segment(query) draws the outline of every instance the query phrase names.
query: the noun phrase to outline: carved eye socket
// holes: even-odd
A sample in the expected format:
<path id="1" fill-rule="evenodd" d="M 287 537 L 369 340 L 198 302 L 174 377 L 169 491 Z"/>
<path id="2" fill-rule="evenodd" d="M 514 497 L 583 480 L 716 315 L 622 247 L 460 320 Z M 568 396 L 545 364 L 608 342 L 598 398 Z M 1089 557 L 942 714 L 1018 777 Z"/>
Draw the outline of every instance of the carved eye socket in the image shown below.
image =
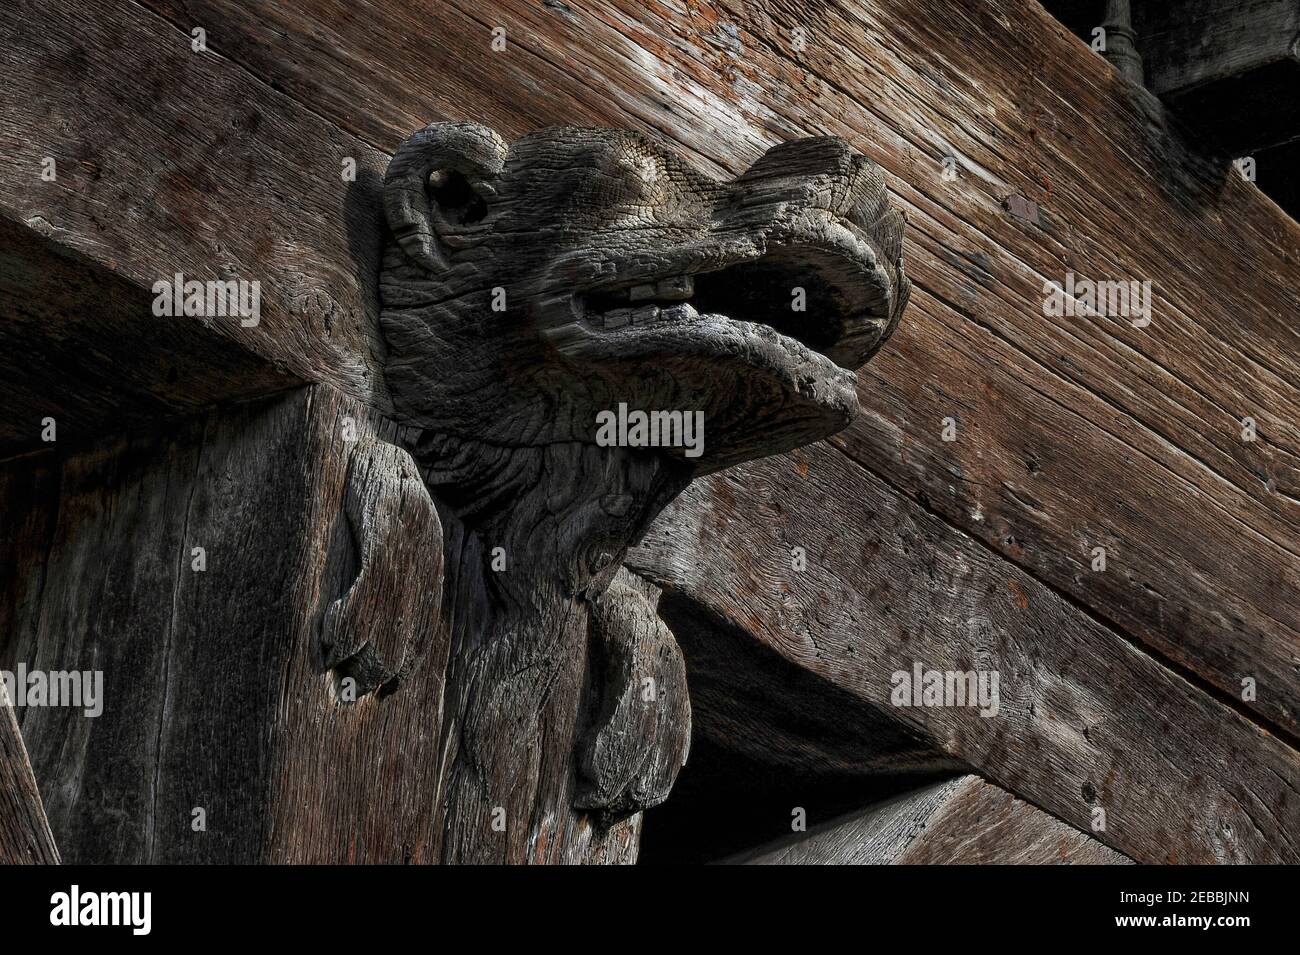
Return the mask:
<path id="1" fill-rule="evenodd" d="M 460 225 L 470 224 L 480 221 L 486 213 L 486 203 L 483 197 L 481 186 L 477 188 L 459 173 L 436 171 L 431 173 L 428 182 L 429 192 L 434 205 L 445 221 Z"/>

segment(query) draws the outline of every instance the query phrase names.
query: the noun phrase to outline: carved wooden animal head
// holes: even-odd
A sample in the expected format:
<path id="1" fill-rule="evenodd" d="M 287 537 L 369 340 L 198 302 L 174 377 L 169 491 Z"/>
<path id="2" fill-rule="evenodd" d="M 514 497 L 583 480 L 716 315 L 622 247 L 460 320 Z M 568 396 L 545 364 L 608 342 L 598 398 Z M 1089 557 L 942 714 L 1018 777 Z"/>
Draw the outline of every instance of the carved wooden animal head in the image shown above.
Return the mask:
<path id="1" fill-rule="evenodd" d="M 467 123 L 437 123 L 403 142 L 388 170 L 383 201 L 394 238 L 386 251 L 381 282 L 383 330 L 391 351 L 387 374 L 398 412 L 407 421 L 464 440 L 503 448 L 596 440 L 596 414 L 624 402 L 632 409 L 704 411 L 704 456 L 691 462 L 697 475 L 818 440 L 845 427 L 857 409 L 855 374 L 895 327 L 909 294 L 901 260 L 902 217 L 890 206 L 880 168 L 836 138 L 805 139 L 773 147 L 738 179 L 716 182 L 636 132 L 555 127 L 527 135 L 507 146 L 493 130 Z"/>
<path id="2" fill-rule="evenodd" d="M 629 545 L 695 475 L 818 440 L 844 427 L 857 409 L 855 374 L 897 324 L 910 288 L 901 265 L 902 218 L 890 207 L 880 170 L 836 138 L 807 139 L 772 148 L 746 172 L 728 183 L 710 179 L 637 133 L 560 127 L 527 135 L 508 147 L 493 131 L 468 123 L 431 124 L 401 145 L 388 170 L 383 201 L 393 236 L 383 260 L 381 326 L 389 347 L 386 373 L 398 415 L 425 431 L 412 445 L 428 486 L 472 533 L 452 535 L 445 564 L 455 614 L 446 706 L 455 722 L 442 827 L 449 858 L 511 859 L 556 842 L 518 827 L 486 847 L 482 820 L 495 808 L 568 831 L 571 807 L 596 815 L 605 824 L 663 801 L 684 760 L 691 735 L 685 664 L 669 631 L 620 565 Z M 600 439 L 599 416 L 620 407 L 704 420 L 704 447 L 609 447 Z M 510 556 L 510 573 L 487 570 L 486 547 Z M 660 691 L 648 701 L 640 690 L 646 679 Z"/>

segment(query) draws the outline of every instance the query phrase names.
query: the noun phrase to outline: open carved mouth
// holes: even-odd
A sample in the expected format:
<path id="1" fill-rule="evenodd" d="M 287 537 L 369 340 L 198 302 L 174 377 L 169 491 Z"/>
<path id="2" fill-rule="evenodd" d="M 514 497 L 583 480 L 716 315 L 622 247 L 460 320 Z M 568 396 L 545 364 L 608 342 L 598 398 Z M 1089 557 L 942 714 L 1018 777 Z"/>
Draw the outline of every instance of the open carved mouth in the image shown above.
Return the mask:
<path id="1" fill-rule="evenodd" d="M 850 223 L 837 225 L 831 241 L 771 243 L 765 253 L 711 268 L 705 267 L 653 279 L 625 280 L 572 296 L 572 321 L 550 331 L 551 340 L 565 352 L 581 349 L 580 341 L 633 344 L 647 335 L 698 328 L 701 320 L 726 321 L 738 327 L 734 330 L 779 345 L 802 360 L 826 360 L 826 374 L 862 366 L 881 341 L 889 325 L 890 285 L 873 252 Z"/>
<path id="2" fill-rule="evenodd" d="M 855 370 L 864 364 L 888 333 L 891 314 L 896 314 L 894 289 L 874 250 L 855 223 L 820 220 L 796 233 L 763 233 L 757 243 L 747 239 L 732 245 L 704 244 L 673 250 L 655 270 L 617 269 L 618 278 L 553 301 L 560 311 L 552 314 L 542 334 L 564 355 L 587 365 L 592 381 L 606 380 L 608 393 L 633 398 L 652 393 L 659 407 L 704 409 L 712 436 L 725 436 L 711 467 L 754 456 L 756 447 L 789 448 L 841 430 L 858 410 Z M 659 383 L 646 392 L 646 382 Z"/>

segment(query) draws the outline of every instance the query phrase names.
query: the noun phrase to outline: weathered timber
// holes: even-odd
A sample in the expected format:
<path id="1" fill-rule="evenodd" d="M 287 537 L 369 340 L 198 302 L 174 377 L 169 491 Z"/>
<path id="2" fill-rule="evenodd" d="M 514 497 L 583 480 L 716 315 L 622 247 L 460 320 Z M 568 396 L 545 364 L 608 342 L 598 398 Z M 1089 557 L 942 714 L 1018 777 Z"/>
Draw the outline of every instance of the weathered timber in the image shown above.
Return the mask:
<path id="1" fill-rule="evenodd" d="M 437 610 L 442 552 L 438 520 L 413 461 L 383 440 L 397 433 L 355 401 L 319 385 L 269 402 L 220 410 L 155 431 L 10 459 L 0 473 L 1 555 L 7 589 L 0 601 L 0 660 L 6 668 L 103 671 L 103 713 L 91 719 L 66 706 L 22 709 L 22 732 L 65 858 L 73 862 L 398 862 L 430 860 L 439 753 L 439 721 L 447 642 Z"/>
<path id="2" fill-rule="evenodd" d="M 0 403 L 0 446 L 36 444 L 44 416 L 55 417 L 64 438 L 82 440 L 130 420 L 192 412 L 220 400 L 265 394 L 298 381 L 327 381 L 383 411 L 388 401 L 377 365 L 384 351 L 375 322 L 379 216 L 377 186 L 386 156 L 301 107 L 210 51 L 194 52 L 190 34 L 137 6 L 93 2 L 78 6 L 22 0 L 0 9 L 0 61 L 8 91 L 0 102 Z M 185 280 L 258 282 L 261 297 L 257 316 L 155 317 L 154 284 Z"/>
<path id="3" fill-rule="evenodd" d="M 1133 644 L 987 548 L 982 546 L 824 444 L 741 466 L 696 482 L 657 521 L 642 544 L 629 554 L 628 566 L 683 601 L 691 601 L 750 633 L 783 657 L 918 732 L 941 752 L 959 758 L 982 776 L 1083 831 L 1092 832 L 1096 810 L 1105 811 L 1099 840 L 1140 862 L 1294 861 L 1300 857 L 1300 753 L 1136 649 Z M 969 705 L 894 705 L 895 674 L 911 674 L 918 663 L 924 670 L 997 673 L 999 704 L 993 716 Z M 804 548 L 806 568 L 795 570 L 792 549 Z"/>
<path id="4" fill-rule="evenodd" d="M 246 16 L 233 0 L 150 4 L 175 22 L 208 22 L 213 47 L 356 135 L 389 149 L 429 116 L 472 117 L 512 136 L 555 121 L 633 127 L 674 140 L 705 169 L 737 173 L 774 141 L 814 133 L 838 134 L 884 166 L 909 218 L 908 268 L 918 294 L 890 349 L 862 380 L 863 417 L 844 439 L 844 449 L 899 489 L 1164 656 L 1237 698 L 1248 675 L 1260 690 L 1245 706 L 1293 734 L 1300 732 L 1300 687 L 1294 677 L 1300 594 L 1300 438 L 1295 427 L 1300 400 L 1300 294 L 1292 277 L 1300 259 L 1300 228 L 1221 163 L 1208 161 L 1154 97 L 1118 79 L 1112 69 L 1033 3 L 823 2 L 814 17 L 782 2 L 693 4 L 685 16 L 665 3 L 496 4 L 491 14 L 459 0 L 411 17 L 363 20 L 326 0 Z M 1136 329 L 1127 318 L 1045 316 L 1043 284 L 1069 272 L 1092 279 L 1152 281 L 1152 325 Z M 1036 222 L 1005 211 L 1010 195 L 1034 202 Z M 507 51 L 491 51 L 491 26 L 507 27 Z M 1108 549 L 1108 572 L 1092 572 L 1093 547 Z M 958 421 L 958 441 L 941 441 L 946 416 Z M 790 47 L 796 25 L 810 35 L 805 50 Z M 1246 416 L 1257 423 L 1257 441 L 1241 440 Z M 955 180 L 942 176 L 944 157 L 954 159 Z"/>
<path id="5" fill-rule="evenodd" d="M 120 427 L 143 427 L 157 419 L 197 413 L 227 398 L 233 391 L 247 395 L 268 394 L 292 385 L 295 379 L 205 327 L 197 319 L 153 317 L 149 291 L 105 267 L 91 264 L 52 235 L 43 235 L 0 214 L 0 440 L 0 447 L 38 446 L 53 418 L 54 435 L 68 441 L 100 436 Z"/>
<path id="6" fill-rule="evenodd" d="M 1121 58 L 1134 63 L 1132 35 L 1135 29 L 1140 74 L 1128 77 L 1147 86 L 1166 103 L 1193 132 L 1198 147 L 1238 157 L 1300 139 L 1300 57 L 1296 44 L 1300 36 L 1300 10 L 1292 0 L 1166 0 L 1131 3 L 1131 30 L 1120 32 Z M 1109 11 L 1115 0 L 1044 0 L 1043 6 L 1090 46 L 1099 38 L 1098 29 L 1106 30 L 1103 56 L 1115 63 L 1115 35 Z M 1276 200 L 1272 184 L 1260 184 Z"/>
<path id="7" fill-rule="evenodd" d="M 1213 4 L 1188 0 L 1166 0 L 1160 3 L 1137 3 L 1134 12 L 1142 55 L 1147 65 L 1148 86 L 1213 145 L 1235 156 L 1300 139 L 1300 6 L 1291 0 L 1219 0 Z"/>
<path id="8" fill-rule="evenodd" d="M 881 804 L 726 860 L 737 864 L 1129 864 L 1130 860 L 1086 835 L 975 776 L 964 776 L 907 793 Z"/>
<path id="9" fill-rule="evenodd" d="M 855 373 L 886 340 L 906 307 L 909 286 L 900 264 L 903 220 L 892 210 L 879 169 L 840 140 L 823 137 L 782 144 L 733 181 L 708 178 L 644 136 L 626 131 L 563 127 L 524 136 L 509 146 L 492 130 L 472 123 L 436 123 L 415 133 L 399 147 L 385 177 L 384 204 L 391 233 L 380 278 L 381 325 L 390 349 L 385 368 L 399 421 L 424 430 L 412 446 L 431 491 L 466 527 L 448 539 L 448 592 L 454 608 L 439 825 L 445 862 L 564 862 L 588 813 L 606 827 L 663 802 L 686 756 L 691 728 L 684 667 L 673 635 L 619 568 L 626 549 L 692 477 L 824 438 L 842 429 L 857 411 Z M 803 285 L 807 310 L 793 310 L 789 297 Z M 643 417 L 639 437 L 625 417 Z"/>
<path id="10" fill-rule="evenodd" d="M 875 779 L 886 775 L 951 773 L 963 770 L 961 761 L 941 751 L 920 729 L 901 722 L 835 682 L 799 665 L 752 635 L 757 625 L 750 620 L 738 625 L 691 598 L 670 590 L 657 599 L 659 615 L 667 622 L 682 651 L 690 694 L 694 737 L 794 778 L 837 776 Z"/>
<path id="11" fill-rule="evenodd" d="M 59 856 L 43 807 L 11 703 L 4 688 L 0 684 L 0 864 L 58 864 Z"/>

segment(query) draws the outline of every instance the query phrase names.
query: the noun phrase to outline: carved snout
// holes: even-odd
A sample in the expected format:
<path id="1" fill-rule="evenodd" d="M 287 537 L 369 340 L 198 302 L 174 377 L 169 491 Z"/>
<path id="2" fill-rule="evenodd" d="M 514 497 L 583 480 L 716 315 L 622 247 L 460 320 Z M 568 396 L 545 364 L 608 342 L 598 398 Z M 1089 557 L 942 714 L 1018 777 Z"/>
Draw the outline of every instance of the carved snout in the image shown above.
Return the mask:
<path id="1" fill-rule="evenodd" d="M 846 216 L 864 192 L 871 191 L 881 177 L 879 167 L 866 157 L 856 152 L 844 141 L 836 137 L 811 137 L 775 145 L 734 181 L 733 189 L 746 206 L 785 202 L 821 209 L 838 216 Z"/>

